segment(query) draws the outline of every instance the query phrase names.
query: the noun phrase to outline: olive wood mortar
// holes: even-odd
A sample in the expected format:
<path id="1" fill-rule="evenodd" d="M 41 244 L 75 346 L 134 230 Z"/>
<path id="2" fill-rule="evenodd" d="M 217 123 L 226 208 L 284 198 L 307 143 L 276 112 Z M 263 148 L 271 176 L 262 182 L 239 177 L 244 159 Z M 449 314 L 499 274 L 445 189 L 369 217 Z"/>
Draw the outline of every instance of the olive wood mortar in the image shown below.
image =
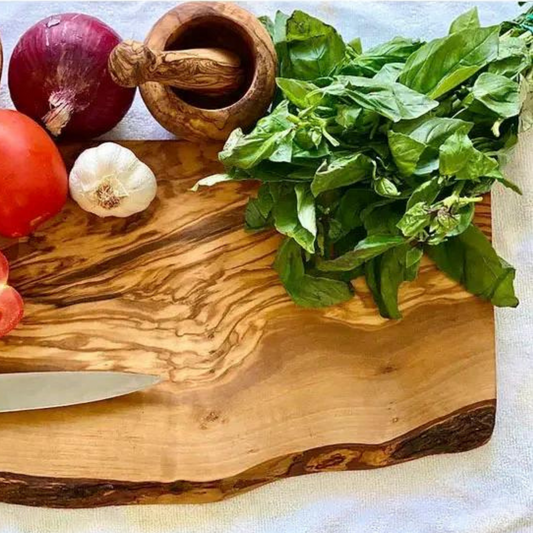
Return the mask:
<path id="1" fill-rule="evenodd" d="M 265 113 L 273 97 L 277 62 L 275 49 L 268 33 L 255 16 L 234 4 L 222 2 L 191 2 L 178 5 L 167 13 L 153 26 L 144 43 L 125 41 L 117 46 L 110 55 L 109 69 L 115 81 L 120 85 L 131 87 L 138 86 L 147 108 L 162 126 L 180 138 L 195 141 L 224 141 L 235 127 L 249 128 Z"/>

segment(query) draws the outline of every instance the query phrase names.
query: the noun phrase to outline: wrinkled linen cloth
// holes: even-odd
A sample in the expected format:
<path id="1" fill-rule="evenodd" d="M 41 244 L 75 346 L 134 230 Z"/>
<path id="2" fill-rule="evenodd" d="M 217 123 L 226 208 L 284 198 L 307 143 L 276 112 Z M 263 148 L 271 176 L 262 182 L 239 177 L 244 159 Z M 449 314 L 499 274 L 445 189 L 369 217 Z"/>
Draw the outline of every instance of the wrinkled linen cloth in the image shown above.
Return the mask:
<path id="1" fill-rule="evenodd" d="M 113 507 L 90 510 L 51 510 L 0 504 L 0 533 L 424 533 L 533 533 L 533 284 L 533 132 L 522 136 L 516 155 L 506 172 L 525 191 L 522 197 L 497 187 L 493 196 L 494 241 L 499 253 L 518 268 L 516 286 L 522 305 L 516 310 L 496 310 L 497 340 L 498 408 L 495 434 L 488 445 L 467 453 L 430 457 L 379 470 L 320 474 L 279 481 L 230 500 L 216 504 Z M 241 4 L 257 14 L 274 14 L 277 8 L 286 12 L 302 9 L 335 25 L 347 40 L 360 35 L 366 48 L 399 34 L 427 39 L 445 34 L 452 19 L 473 4 L 438 2 L 322 2 L 318 3 L 302 2 L 249 2 Z M 7 60 L 16 41 L 29 26 L 47 15 L 63 12 L 83 12 L 99 17 L 117 30 L 124 38 L 143 39 L 150 27 L 173 4 L 172 2 L 0 2 L 0 31 Z M 138 95 L 134 106 L 125 120 L 105 137 L 109 139 L 155 139 L 172 137 L 151 118 Z M 520 10 L 516 3 L 491 3 L 479 3 L 480 19 L 486 25 L 516 16 Z M 0 107 L 10 106 L 4 71 L 1 90 Z"/>

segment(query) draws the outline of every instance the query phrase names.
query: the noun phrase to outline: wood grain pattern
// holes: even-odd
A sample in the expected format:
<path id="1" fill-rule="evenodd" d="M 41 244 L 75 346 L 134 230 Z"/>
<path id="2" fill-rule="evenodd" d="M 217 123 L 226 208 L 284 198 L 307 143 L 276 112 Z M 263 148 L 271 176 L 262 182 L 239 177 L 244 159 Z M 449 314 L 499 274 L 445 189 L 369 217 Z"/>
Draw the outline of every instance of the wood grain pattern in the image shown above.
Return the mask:
<path id="1" fill-rule="evenodd" d="M 166 380 L 155 388 L 123 398 L 68 408 L 1 415 L 0 448 L 11 452 L 0 456 L 0 500 L 35 505 L 76 507 L 134 503 L 215 501 L 276 479 L 313 472 L 380 467 L 435 453 L 464 451 L 485 443 L 492 433 L 495 409 L 494 332 L 492 307 L 465 292 L 424 260 L 419 280 L 401 287 L 402 322 L 382 320 L 363 281 L 356 284 L 357 297 L 344 305 L 322 310 L 299 309 L 289 300 L 270 266 L 279 241 L 272 233 L 248 235 L 242 230 L 243 207 L 254 186 L 244 183 L 231 183 L 193 193 L 188 191 L 198 178 L 219 170 L 216 156 L 219 146 L 166 142 L 124 143 L 155 171 L 159 183 L 157 200 L 146 212 L 125 220 L 96 219 L 69 203 L 63 213 L 28 240 L 4 245 L 12 266 L 12 283 L 25 297 L 27 314 L 22 327 L 0 341 L 0 372 L 39 370 L 130 370 L 162 375 Z M 490 229 L 490 206 L 486 202 L 478 212 L 478 221 L 487 233 Z M 63 149 L 71 162 L 80 146 Z"/>
<path id="2" fill-rule="evenodd" d="M 277 59 L 274 46 L 266 30 L 255 16 L 237 5 L 227 2 L 190 2 L 178 5 L 163 16 L 153 27 L 146 38 L 145 45 L 153 51 L 178 50 L 197 48 L 223 48 L 238 54 L 245 74 L 245 81 L 240 90 L 227 96 L 203 97 L 194 92 L 182 91 L 160 83 L 148 82 L 141 85 L 140 91 L 147 108 L 161 125 L 179 138 L 197 141 L 213 140 L 223 142 L 236 127 L 249 128 L 265 113 L 273 98 L 277 65 Z"/>
<path id="3" fill-rule="evenodd" d="M 237 90 L 244 81 L 244 73 L 241 67 L 241 61 L 237 55 L 223 49 L 199 49 L 172 51 L 153 51 L 142 43 L 136 41 L 128 40 L 116 46 L 111 53 L 109 59 L 109 70 L 115 82 L 124 87 L 135 87 L 147 82 L 155 82 L 185 90 L 197 91 L 209 94 L 226 93 Z"/>

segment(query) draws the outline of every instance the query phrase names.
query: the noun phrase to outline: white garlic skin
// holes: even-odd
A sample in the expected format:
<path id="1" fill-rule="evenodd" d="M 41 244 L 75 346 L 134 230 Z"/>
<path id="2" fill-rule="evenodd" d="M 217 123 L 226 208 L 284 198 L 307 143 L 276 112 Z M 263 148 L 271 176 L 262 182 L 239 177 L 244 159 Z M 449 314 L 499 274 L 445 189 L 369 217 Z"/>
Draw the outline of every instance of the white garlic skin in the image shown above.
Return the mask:
<path id="1" fill-rule="evenodd" d="M 157 186 L 155 175 L 147 165 L 139 160 L 132 151 L 115 143 L 107 142 L 96 147 L 85 150 L 77 159 L 69 175 L 69 185 L 71 197 L 77 202 L 82 209 L 102 217 L 126 217 L 145 210 L 156 196 Z"/>

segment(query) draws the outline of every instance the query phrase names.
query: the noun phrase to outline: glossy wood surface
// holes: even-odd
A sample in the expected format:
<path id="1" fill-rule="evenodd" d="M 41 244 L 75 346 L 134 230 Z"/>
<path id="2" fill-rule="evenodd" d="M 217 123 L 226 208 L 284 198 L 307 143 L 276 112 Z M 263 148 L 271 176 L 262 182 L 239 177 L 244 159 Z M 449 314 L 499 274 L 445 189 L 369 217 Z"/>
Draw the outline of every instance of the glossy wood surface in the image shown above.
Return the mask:
<path id="1" fill-rule="evenodd" d="M 418 282 L 401 286 L 403 321 L 382 320 L 363 281 L 356 284 L 357 296 L 347 304 L 322 310 L 298 309 L 287 296 L 271 266 L 279 240 L 273 233 L 247 234 L 242 229 L 243 209 L 254 185 L 232 182 L 192 193 L 188 190 L 199 178 L 220 170 L 216 156 L 220 146 L 170 142 L 123 142 L 154 170 L 158 179 L 158 197 L 146 212 L 128 219 L 98 219 L 70 202 L 61 214 L 28 239 L 2 243 L 12 266 L 11 282 L 26 299 L 26 315 L 22 326 L 0 341 L 0 372 L 63 370 L 127 370 L 162 375 L 165 381 L 152 389 L 123 398 L 67 408 L 0 415 L 0 500 L 31 505 L 78 507 L 136 503 L 216 501 L 279 478 L 315 472 L 385 466 L 430 454 L 463 451 L 486 443 L 493 429 L 495 406 L 494 324 L 492 306 L 466 293 L 425 259 Z M 490 204 L 481 204 L 476 220 L 490 234 Z M 83 146 L 64 147 L 67 160 L 72 161 Z"/>

